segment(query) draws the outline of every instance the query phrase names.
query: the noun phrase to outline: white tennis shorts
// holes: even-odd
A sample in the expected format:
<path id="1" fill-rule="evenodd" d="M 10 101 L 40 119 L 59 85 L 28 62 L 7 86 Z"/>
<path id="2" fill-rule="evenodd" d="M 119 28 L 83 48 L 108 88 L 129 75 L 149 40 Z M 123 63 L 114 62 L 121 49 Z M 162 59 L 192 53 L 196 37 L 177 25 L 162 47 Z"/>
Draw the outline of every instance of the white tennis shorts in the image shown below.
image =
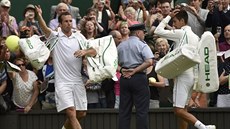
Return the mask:
<path id="1" fill-rule="evenodd" d="M 191 97 L 192 92 L 194 83 L 194 74 L 192 69 L 190 69 L 184 72 L 176 78 L 175 78 L 174 82 L 173 97 L 173 107 L 175 107 L 184 108 L 187 104 L 188 106 L 189 101 Z"/>
<path id="2" fill-rule="evenodd" d="M 55 84 L 55 96 L 57 111 L 59 112 L 67 108 L 71 107 L 75 107 L 77 111 L 82 110 L 87 110 L 87 103 L 86 90 L 83 84 Z"/>

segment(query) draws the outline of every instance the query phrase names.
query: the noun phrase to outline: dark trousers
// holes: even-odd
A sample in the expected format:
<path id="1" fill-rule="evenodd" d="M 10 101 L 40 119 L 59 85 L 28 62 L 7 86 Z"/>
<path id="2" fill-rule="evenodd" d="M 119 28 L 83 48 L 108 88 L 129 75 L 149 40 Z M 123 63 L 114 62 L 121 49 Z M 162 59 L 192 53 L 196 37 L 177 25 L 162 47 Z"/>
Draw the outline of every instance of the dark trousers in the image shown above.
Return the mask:
<path id="1" fill-rule="evenodd" d="M 128 79 L 121 77 L 120 82 L 120 97 L 119 116 L 119 129 L 130 129 L 130 123 L 132 111 L 133 104 L 135 105 L 136 113 L 136 129 L 147 129 L 149 128 L 148 113 L 149 109 L 150 93 L 149 89 L 148 84 L 147 78 L 145 74 L 135 74 L 130 78 Z"/>

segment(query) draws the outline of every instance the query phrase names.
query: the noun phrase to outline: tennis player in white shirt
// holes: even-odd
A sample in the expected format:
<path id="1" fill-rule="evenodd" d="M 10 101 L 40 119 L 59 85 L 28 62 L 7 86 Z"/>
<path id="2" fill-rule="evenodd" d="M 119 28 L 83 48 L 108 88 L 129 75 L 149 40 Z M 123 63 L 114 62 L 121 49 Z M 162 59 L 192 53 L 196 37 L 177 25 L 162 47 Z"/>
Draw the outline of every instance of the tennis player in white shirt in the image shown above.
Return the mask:
<path id="1" fill-rule="evenodd" d="M 179 129 L 187 129 L 188 123 L 192 124 L 193 125 L 198 129 L 216 129 L 215 125 L 205 125 L 197 119 L 197 118 L 187 111 L 187 106 L 189 101 L 191 97 L 192 92 L 194 83 L 194 78 L 193 67 L 185 71 L 174 79 L 173 100 L 173 102 L 174 112 L 179 119 Z M 188 44 L 192 46 L 197 47 L 199 41 L 199 37 L 194 33 L 192 32 L 191 27 L 187 25 L 188 19 L 188 15 L 185 10 L 176 9 L 170 13 L 167 17 L 162 20 L 160 24 L 156 28 L 154 33 L 161 37 L 174 41 L 174 48 L 178 47 L 185 34 L 186 34 L 186 38 L 185 40 Z M 172 17 L 173 23 L 173 27 L 176 29 L 168 30 L 164 29 L 170 20 Z"/>

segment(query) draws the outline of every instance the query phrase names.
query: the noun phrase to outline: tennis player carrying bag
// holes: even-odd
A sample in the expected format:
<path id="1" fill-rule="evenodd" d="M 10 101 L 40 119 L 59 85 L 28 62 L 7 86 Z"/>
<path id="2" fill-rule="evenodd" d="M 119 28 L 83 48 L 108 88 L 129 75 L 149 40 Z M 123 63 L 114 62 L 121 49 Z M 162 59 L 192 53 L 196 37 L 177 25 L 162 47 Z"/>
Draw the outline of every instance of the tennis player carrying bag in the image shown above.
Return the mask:
<path id="1" fill-rule="evenodd" d="M 97 53 L 97 56 L 95 57 L 86 57 L 87 59 L 87 70 L 89 77 L 90 81 L 95 82 L 101 82 L 106 79 L 108 78 L 112 78 L 116 77 L 116 72 L 118 65 L 118 58 L 117 49 L 114 41 L 111 35 L 92 40 L 89 40 L 89 44 L 91 45 L 84 45 L 83 43 L 79 42 L 82 49 L 86 49 L 88 47 L 86 46 L 91 46 L 96 49 Z"/>
<path id="2" fill-rule="evenodd" d="M 28 38 L 23 38 L 19 40 L 19 43 L 20 49 L 24 54 L 25 56 L 30 62 L 33 67 L 38 70 L 41 69 L 47 60 L 50 54 L 50 50 L 47 47 L 44 42 L 41 41 L 39 36 L 37 35 L 33 35 L 32 37 Z"/>
<path id="3" fill-rule="evenodd" d="M 217 55 L 215 39 L 211 32 L 206 31 L 202 36 L 200 41 L 199 42 L 199 53 L 201 60 L 200 64 L 198 64 L 195 68 L 195 84 L 193 89 L 196 91 L 205 93 L 209 93 L 217 91 L 219 88 L 219 79 L 218 75 L 217 58 L 216 54 Z"/>
<path id="4" fill-rule="evenodd" d="M 189 45 L 186 33 L 185 33 L 180 43 L 179 47 L 168 53 L 162 58 L 158 61 L 156 65 L 155 70 L 158 74 L 166 78 L 171 79 L 172 79 L 179 75 L 186 70 L 194 66 L 199 63 L 200 63 L 200 57 L 198 53 L 198 49 Z"/>

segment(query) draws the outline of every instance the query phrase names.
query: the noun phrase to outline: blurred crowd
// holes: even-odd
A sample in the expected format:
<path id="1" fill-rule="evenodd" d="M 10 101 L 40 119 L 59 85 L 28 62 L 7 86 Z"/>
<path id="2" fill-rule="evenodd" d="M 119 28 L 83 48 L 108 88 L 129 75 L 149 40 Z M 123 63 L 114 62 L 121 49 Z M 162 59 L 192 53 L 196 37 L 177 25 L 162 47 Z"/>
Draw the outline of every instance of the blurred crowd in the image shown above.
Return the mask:
<path id="1" fill-rule="evenodd" d="M 54 30 L 58 30 L 59 24 L 58 16 L 62 13 L 67 11 L 71 13 L 72 17 L 73 30 L 81 32 L 87 40 L 99 38 L 108 35 L 112 35 L 117 46 L 123 41 L 129 39 L 129 26 L 143 22 L 147 31 L 145 35 L 145 41 L 151 49 L 154 55 L 154 65 L 147 69 L 147 74 L 148 78 L 154 77 L 156 81 L 150 81 L 149 86 L 151 95 L 150 102 L 150 108 L 168 107 L 172 107 L 172 98 L 173 80 L 165 78 L 157 74 L 154 69 L 155 63 L 171 50 L 169 49 L 173 46 L 173 42 L 155 35 L 154 31 L 163 18 L 170 14 L 170 12 L 176 8 L 183 8 L 189 15 L 188 25 L 191 26 L 193 32 L 200 37 L 206 31 L 211 31 L 215 38 L 218 52 L 224 52 L 229 50 L 230 46 L 230 0 L 188 0 L 187 3 L 183 3 L 173 6 L 173 1 L 169 0 L 145 0 L 141 1 L 135 0 L 122 0 L 116 13 L 112 8 L 110 0 L 92 0 L 93 5 L 86 10 L 80 10 L 86 14 L 82 17 L 79 12 L 80 8 L 71 5 L 72 0 L 60 0 L 60 3 L 51 7 L 50 14 L 51 18 L 47 24 L 50 29 Z M 55 109 L 55 97 L 54 70 L 51 55 L 41 70 L 35 70 L 25 58 L 18 52 L 10 52 L 4 44 L 7 37 L 11 35 L 16 35 L 22 38 L 28 38 L 35 34 L 40 36 L 42 40 L 46 40 L 36 18 L 36 14 L 35 7 L 32 3 L 26 6 L 23 13 L 24 19 L 16 19 L 10 13 L 11 5 L 15 3 L 8 0 L 1 0 L 0 5 L 0 94 L 0 103 L 1 111 L 14 110 L 28 112 L 32 109 Z M 100 83 L 93 83 L 89 81 L 86 68 L 86 62 L 84 59 L 82 71 L 83 79 L 87 92 L 88 108 L 119 108 L 119 98 L 120 90 L 119 79 L 121 75 L 118 69 L 116 76 L 118 80 L 107 79 Z M 213 55 L 218 57 L 218 66 L 220 85 L 218 92 L 208 94 L 195 92 L 193 94 L 189 106 L 193 108 L 218 107 L 230 107 L 230 102 L 225 101 L 230 99 L 229 79 L 230 67 L 229 58 L 225 58 L 222 54 L 217 55 Z M 22 69 L 18 72 L 8 69 L 5 61 L 10 61 Z M 165 28 L 173 30 L 172 20 Z"/>

